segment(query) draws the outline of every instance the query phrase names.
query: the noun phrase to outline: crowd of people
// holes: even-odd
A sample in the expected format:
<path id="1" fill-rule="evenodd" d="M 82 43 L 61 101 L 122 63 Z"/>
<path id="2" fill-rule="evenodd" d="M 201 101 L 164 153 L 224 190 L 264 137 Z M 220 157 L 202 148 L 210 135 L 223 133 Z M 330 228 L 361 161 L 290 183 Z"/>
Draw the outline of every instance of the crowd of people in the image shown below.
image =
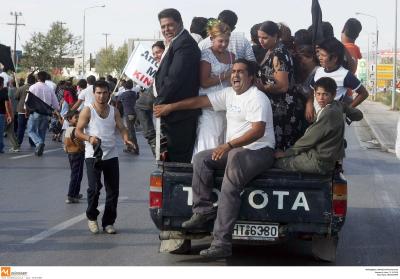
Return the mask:
<path id="1" fill-rule="evenodd" d="M 362 28 L 360 22 L 352 17 L 343 26 L 341 41 L 335 39 L 332 26 L 327 22 L 322 23 L 322 37 L 313 38 L 313 26 L 296 31 L 293 37 L 289 27 L 282 23 L 267 21 L 256 24 L 250 30 L 252 44 L 241 33 L 233 32 L 238 19 L 234 11 L 224 10 L 214 19 L 194 18 L 189 32 L 184 29 L 180 13 L 175 9 L 166 9 L 157 14 L 167 48 L 155 78 L 156 95 L 154 113 L 162 122 L 162 131 L 167 140 L 167 150 L 162 158 L 167 161 L 193 163 L 193 214 L 190 219 L 182 223 L 182 230 L 197 230 L 207 222 L 214 219 L 213 239 L 210 248 L 201 251 L 200 255 L 207 257 L 226 257 L 231 255 L 232 231 L 238 216 L 241 202 L 240 194 L 246 184 L 259 174 L 273 166 L 287 170 L 327 175 L 331 174 L 344 158 L 345 141 L 344 137 L 345 121 L 359 121 L 364 116 L 356 107 L 368 97 L 368 92 L 355 75 L 357 60 L 362 57 L 355 42 Z M 214 184 L 214 174 L 217 169 L 225 169 L 217 208 L 212 204 L 211 195 Z"/>
<path id="2" fill-rule="evenodd" d="M 119 189 L 119 169 L 116 145 L 116 128 L 120 132 L 125 145 L 124 151 L 139 156 L 139 148 L 135 128 L 139 122 L 152 152 L 156 154 L 156 134 L 153 122 L 153 109 L 155 117 L 161 117 L 162 137 L 166 140 L 162 160 L 174 162 L 193 163 L 193 216 L 181 226 L 188 231 L 216 217 L 213 234 L 214 239 L 209 249 L 201 251 L 201 255 L 209 257 L 229 256 L 231 252 L 232 232 L 240 206 L 240 193 L 245 185 L 261 172 L 273 166 L 293 171 L 329 174 L 344 157 L 344 113 L 350 121 L 360 120 L 363 114 L 355 108 L 368 97 L 368 92 L 354 74 L 361 54 L 355 42 L 362 28 L 358 20 L 351 18 L 344 25 L 340 42 L 335 38 L 332 26 L 327 21 L 322 24 L 323 37 L 315 39 L 312 35 L 314 26 L 296 31 L 293 36 L 289 27 L 282 23 L 267 21 L 256 24 L 250 29 L 251 43 L 241 32 L 234 32 L 239 17 L 232 11 L 224 10 L 215 18 L 194 17 L 189 32 L 184 28 L 181 14 L 175 9 L 166 9 L 157 14 L 164 41 L 156 42 L 152 47 L 153 56 L 159 64 L 153 86 L 145 90 L 130 80 L 123 81 L 117 89 L 117 81 L 111 77 L 97 79 L 93 76 L 79 80 L 75 86 L 72 79 L 54 84 L 47 72 L 28 75 L 26 83 L 15 90 L 15 82 L 6 80 L 0 75 L 0 135 L 5 130 L 12 146 L 10 152 L 18 152 L 27 126 L 30 143 L 38 156 L 42 156 L 45 145 L 45 137 L 51 115 L 50 127 L 55 141 L 61 141 L 64 132 L 64 145 L 72 171 L 66 203 L 77 203 L 82 196 L 80 190 L 84 162 L 86 162 L 88 181 L 88 207 L 86 212 L 90 231 L 98 234 L 98 199 L 102 187 L 101 174 L 103 174 L 106 193 L 106 203 L 102 221 L 103 230 L 111 234 L 117 232 L 113 226 L 116 218 Z M 211 200 L 214 170 L 226 168 L 217 210 Z M 28 99 L 34 103 L 34 95 L 57 112 L 48 114 L 45 107 L 40 111 L 27 107 Z M 0 152 L 4 152 L 3 137 L 0 137 Z"/>

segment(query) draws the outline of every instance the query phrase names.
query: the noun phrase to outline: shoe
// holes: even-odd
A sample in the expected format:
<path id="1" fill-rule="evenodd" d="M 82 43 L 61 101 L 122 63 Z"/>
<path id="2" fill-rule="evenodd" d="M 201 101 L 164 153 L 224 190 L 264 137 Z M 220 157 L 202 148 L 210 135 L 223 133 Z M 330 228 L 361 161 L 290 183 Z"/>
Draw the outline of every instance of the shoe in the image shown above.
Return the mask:
<path id="1" fill-rule="evenodd" d="M 199 228 L 200 227 L 209 221 L 215 219 L 216 215 L 216 211 L 213 211 L 213 212 L 205 214 L 199 213 L 194 213 L 189 220 L 182 223 L 182 228 L 187 229 Z"/>
<path id="2" fill-rule="evenodd" d="M 78 198 L 68 197 L 67 198 L 65 201 L 66 205 L 67 204 L 79 203 L 79 199 Z"/>
<path id="3" fill-rule="evenodd" d="M 95 234 L 99 233 L 99 229 L 97 220 L 94 221 L 88 220 L 88 226 L 90 231 L 94 234 Z"/>
<path id="4" fill-rule="evenodd" d="M 21 151 L 20 150 L 19 148 L 10 148 L 9 151 L 13 153 L 17 153 Z"/>
<path id="5" fill-rule="evenodd" d="M 228 257 L 232 255 L 232 251 L 231 247 L 227 246 L 228 247 L 210 245 L 210 248 L 200 251 L 200 256 L 211 258 L 224 258 Z"/>
<path id="6" fill-rule="evenodd" d="M 79 194 L 77 197 L 78 200 L 83 198 L 83 194 Z"/>
<path id="7" fill-rule="evenodd" d="M 4 150 L 0 150 L 0 153 L 4 153 Z"/>
<path id="8" fill-rule="evenodd" d="M 109 234 L 116 234 L 116 231 L 114 227 L 112 226 L 114 225 L 107 225 L 107 226 L 103 228 L 103 232 L 104 231 Z"/>
<path id="9" fill-rule="evenodd" d="M 42 156 L 43 154 L 44 149 L 45 145 L 46 144 L 42 143 L 38 145 L 37 150 L 37 156 Z"/>

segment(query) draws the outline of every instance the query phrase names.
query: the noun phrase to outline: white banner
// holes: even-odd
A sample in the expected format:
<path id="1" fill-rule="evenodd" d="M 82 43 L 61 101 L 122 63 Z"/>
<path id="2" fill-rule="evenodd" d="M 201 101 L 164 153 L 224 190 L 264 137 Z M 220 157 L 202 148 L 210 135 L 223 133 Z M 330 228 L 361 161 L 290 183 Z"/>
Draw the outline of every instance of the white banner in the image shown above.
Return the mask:
<path id="1" fill-rule="evenodd" d="M 128 62 L 123 71 L 127 77 L 131 79 L 139 85 L 145 88 L 149 88 L 152 84 L 154 80 L 155 75 L 159 66 L 152 54 L 151 48 L 151 44 L 147 43 L 139 42 L 129 58 Z"/>

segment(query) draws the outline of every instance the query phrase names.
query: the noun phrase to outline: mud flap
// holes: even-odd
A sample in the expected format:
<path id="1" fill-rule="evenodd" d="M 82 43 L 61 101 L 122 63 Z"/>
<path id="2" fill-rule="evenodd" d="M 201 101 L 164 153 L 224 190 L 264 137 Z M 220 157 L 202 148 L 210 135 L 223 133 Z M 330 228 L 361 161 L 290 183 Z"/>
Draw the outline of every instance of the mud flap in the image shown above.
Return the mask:
<path id="1" fill-rule="evenodd" d="M 338 236 L 327 236 L 329 237 L 321 236 L 313 236 L 312 241 L 312 253 L 316 258 L 324 261 L 333 262 L 336 260 L 336 251 L 338 243 Z"/>
<path id="2" fill-rule="evenodd" d="M 191 240 L 183 239 L 171 239 L 167 240 L 162 240 L 161 239 L 160 244 L 159 253 L 163 253 L 186 254 L 190 252 L 191 246 Z"/>

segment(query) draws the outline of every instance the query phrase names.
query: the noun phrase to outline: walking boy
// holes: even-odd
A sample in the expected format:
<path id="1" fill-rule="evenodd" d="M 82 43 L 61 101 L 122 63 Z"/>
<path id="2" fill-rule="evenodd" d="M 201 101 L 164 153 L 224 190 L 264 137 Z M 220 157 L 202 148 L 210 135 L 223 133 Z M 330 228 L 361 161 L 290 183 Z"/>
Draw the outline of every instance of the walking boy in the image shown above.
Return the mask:
<path id="1" fill-rule="evenodd" d="M 68 155 L 71 171 L 70 179 L 69 188 L 67 196 L 65 203 L 69 204 L 74 203 L 79 203 L 79 199 L 83 196 L 79 193 L 83 174 L 84 158 L 84 153 L 85 149 L 84 144 L 81 140 L 76 137 L 75 132 L 76 126 L 78 122 L 79 111 L 75 110 L 74 111 L 70 111 L 66 114 L 65 118 L 69 123 L 69 127 L 66 129 L 64 143 L 64 150 Z"/>

